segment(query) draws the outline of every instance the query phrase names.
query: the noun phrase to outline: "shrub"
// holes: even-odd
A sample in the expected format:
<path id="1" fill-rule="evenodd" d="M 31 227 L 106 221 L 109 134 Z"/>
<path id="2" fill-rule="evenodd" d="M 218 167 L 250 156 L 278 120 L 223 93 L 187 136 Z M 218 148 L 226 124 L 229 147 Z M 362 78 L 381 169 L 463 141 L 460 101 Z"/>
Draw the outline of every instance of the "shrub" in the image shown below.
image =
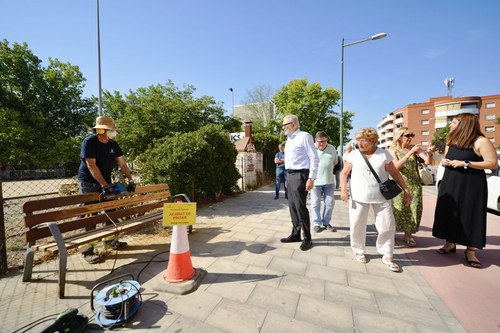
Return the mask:
<path id="1" fill-rule="evenodd" d="M 240 176 L 235 166 L 237 151 L 229 140 L 229 133 L 223 130 L 221 125 L 210 125 L 205 126 L 194 132 L 184 133 L 177 133 L 173 136 L 154 141 L 154 147 L 150 148 L 138 158 L 142 177 L 146 183 L 169 183 L 172 194 L 185 193 L 195 201 L 200 194 L 205 193 L 217 200 L 225 193 L 231 193 L 236 187 L 236 183 Z"/>

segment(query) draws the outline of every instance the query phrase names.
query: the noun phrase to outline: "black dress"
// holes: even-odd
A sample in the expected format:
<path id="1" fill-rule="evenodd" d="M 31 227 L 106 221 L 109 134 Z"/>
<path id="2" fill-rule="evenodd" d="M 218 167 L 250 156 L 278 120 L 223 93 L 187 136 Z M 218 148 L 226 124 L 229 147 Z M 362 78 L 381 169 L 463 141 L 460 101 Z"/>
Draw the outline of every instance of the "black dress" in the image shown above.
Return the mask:
<path id="1" fill-rule="evenodd" d="M 483 248 L 486 243 L 487 185 L 485 171 L 471 168 L 455 168 L 446 166 L 442 180 L 439 188 L 432 235 L 438 238 L 444 239 L 449 242 L 477 248 Z M 472 149 L 464 150 L 451 145 L 445 158 L 453 160 L 483 161 L 483 157 L 478 156 Z"/>

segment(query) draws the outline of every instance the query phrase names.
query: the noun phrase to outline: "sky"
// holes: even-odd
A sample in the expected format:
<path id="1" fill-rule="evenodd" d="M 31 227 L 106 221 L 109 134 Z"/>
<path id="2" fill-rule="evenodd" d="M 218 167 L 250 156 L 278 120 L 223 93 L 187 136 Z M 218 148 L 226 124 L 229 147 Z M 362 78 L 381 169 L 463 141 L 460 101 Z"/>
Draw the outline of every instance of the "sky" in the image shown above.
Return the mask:
<path id="1" fill-rule="evenodd" d="M 213 96 L 231 115 L 233 102 L 242 105 L 249 91 L 261 85 L 268 85 L 277 90 L 292 80 L 303 78 L 340 90 L 342 38 L 348 44 L 384 32 L 388 37 L 344 47 L 344 109 L 355 113 L 353 120 L 354 130 L 364 127 L 376 127 L 385 115 L 409 104 L 423 102 L 430 98 L 447 95 L 446 78 L 455 78 L 452 96 L 482 96 L 500 94 L 500 27 L 498 20 L 500 0 L 421 0 L 417 1 L 391 0 L 180 0 L 100 0 L 101 89 L 126 94 L 131 90 L 172 81 L 179 88 L 190 85 L 196 88 L 195 96 Z M 86 79 L 85 96 L 98 96 L 97 5 L 94 0 L 0 0 L 0 38 L 12 43 L 27 43 L 30 50 L 43 61 L 42 66 L 47 66 L 49 57 L 78 66 Z M 338 105 L 332 111 L 341 112 Z"/>

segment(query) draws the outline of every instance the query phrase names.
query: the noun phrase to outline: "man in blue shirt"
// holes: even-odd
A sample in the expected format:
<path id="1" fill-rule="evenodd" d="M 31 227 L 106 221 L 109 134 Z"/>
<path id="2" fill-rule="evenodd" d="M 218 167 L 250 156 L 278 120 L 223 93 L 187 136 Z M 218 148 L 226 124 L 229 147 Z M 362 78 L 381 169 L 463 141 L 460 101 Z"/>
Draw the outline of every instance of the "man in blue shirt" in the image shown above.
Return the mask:
<path id="1" fill-rule="evenodd" d="M 301 132 L 298 117 L 294 115 L 288 115 L 284 117 L 282 129 L 288 138 L 285 147 L 285 162 L 287 174 L 287 181 L 289 200 L 289 209 L 293 226 L 291 234 L 288 237 L 280 239 L 282 243 L 301 242 L 301 228 L 303 231 L 304 237 L 300 249 L 304 251 L 310 249 L 312 246 L 310 227 L 310 217 L 306 202 L 307 196 L 307 192 L 313 189 L 315 180 L 317 176 L 318 166 L 319 161 L 313 138 L 309 133 Z"/>
<path id="2" fill-rule="evenodd" d="M 131 172 L 127 165 L 121 149 L 117 142 L 113 140 L 117 134 L 117 130 L 111 117 L 96 117 L 96 124 L 94 128 L 95 134 L 91 135 L 84 139 L 81 148 L 80 157 L 81 161 L 78 172 L 79 188 L 79 193 L 91 193 L 95 192 L 99 193 L 104 192 L 108 194 L 112 194 L 112 183 L 111 174 L 116 164 L 117 164 L 128 179 L 128 185 L 127 190 L 132 193 L 135 189 L 135 184 L 133 180 Z M 94 249 L 92 245 L 87 245 L 79 249 L 85 260 L 90 263 L 94 263 L 98 262 L 100 258 L 94 253 Z M 116 238 L 107 242 L 115 250 L 121 249 L 127 246 L 127 242 L 121 242 Z M 85 229 L 90 230 L 95 229 L 95 225 Z"/>
<path id="3" fill-rule="evenodd" d="M 275 196 L 274 198 L 275 200 L 279 198 L 279 194 L 281 183 L 283 183 L 285 194 L 285 199 L 288 199 L 288 194 L 286 182 L 285 158 L 284 152 L 285 146 L 285 144 L 279 144 L 279 151 L 275 156 L 274 161 L 276 165 L 276 175 Z"/>

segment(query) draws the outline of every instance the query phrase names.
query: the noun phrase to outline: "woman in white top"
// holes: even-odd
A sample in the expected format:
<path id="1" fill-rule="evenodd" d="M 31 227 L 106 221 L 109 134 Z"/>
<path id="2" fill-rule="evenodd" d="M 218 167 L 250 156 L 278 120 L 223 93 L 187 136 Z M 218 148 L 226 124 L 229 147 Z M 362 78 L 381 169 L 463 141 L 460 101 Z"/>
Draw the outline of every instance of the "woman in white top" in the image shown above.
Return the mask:
<path id="1" fill-rule="evenodd" d="M 411 195 L 400 173 L 392 162 L 393 159 L 389 152 L 377 147 L 378 137 L 377 131 L 372 128 L 365 128 L 358 131 L 355 136 L 356 142 L 358 148 L 345 157 L 344 166 L 340 176 L 341 190 L 341 200 L 346 203 L 350 197 L 347 188 L 347 177 L 351 171 L 350 186 L 351 191 L 349 205 L 351 247 L 355 255 L 355 259 L 362 263 L 366 263 L 365 251 L 366 235 L 366 228 L 369 210 L 371 206 L 375 215 L 375 224 L 378 234 L 376 245 L 377 250 L 382 256 L 382 262 L 389 270 L 397 272 L 401 269 L 393 260 L 395 229 L 395 222 L 390 200 L 385 199 L 380 191 L 378 183 L 361 154 L 365 155 L 382 182 L 386 181 L 389 175 L 404 189 L 404 199 L 407 206 L 411 200 Z"/>

